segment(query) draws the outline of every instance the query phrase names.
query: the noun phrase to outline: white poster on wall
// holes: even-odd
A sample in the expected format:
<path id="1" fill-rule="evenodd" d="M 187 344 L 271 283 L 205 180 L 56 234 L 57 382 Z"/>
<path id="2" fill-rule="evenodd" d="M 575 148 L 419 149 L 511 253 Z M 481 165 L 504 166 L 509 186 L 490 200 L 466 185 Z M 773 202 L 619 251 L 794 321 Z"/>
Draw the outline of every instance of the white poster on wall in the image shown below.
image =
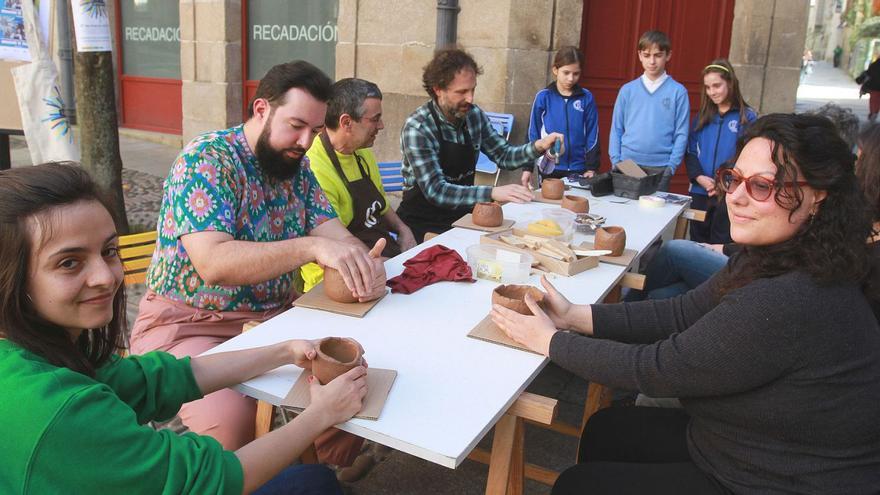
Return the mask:
<path id="1" fill-rule="evenodd" d="M 31 61 L 31 58 L 26 38 L 22 10 L 22 0 L 0 0 L 0 59 L 18 61 Z M 48 43 L 48 31 L 49 10 L 52 0 L 34 1 L 35 9 L 37 13 L 40 27 L 40 34 L 44 43 Z"/>
<path id="2" fill-rule="evenodd" d="M 78 52 L 92 52 L 111 51 L 110 28 L 106 0 L 72 0 L 72 7 L 77 48 Z"/>

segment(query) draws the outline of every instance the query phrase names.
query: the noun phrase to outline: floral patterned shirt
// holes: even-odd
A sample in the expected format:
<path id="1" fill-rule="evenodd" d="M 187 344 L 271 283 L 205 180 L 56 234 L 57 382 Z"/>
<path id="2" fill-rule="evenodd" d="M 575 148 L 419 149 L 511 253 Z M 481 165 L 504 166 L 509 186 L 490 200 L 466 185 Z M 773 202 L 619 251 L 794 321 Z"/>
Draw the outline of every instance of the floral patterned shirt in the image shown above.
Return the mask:
<path id="1" fill-rule="evenodd" d="M 252 286 L 219 286 L 206 284 L 196 271 L 179 239 L 184 234 L 203 231 L 227 232 L 237 240 L 271 242 L 306 236 L 313 229 L 324 222 L 337 216 L 311 171 L 305 156 L 298 174 L 289 180 L 278 180 L 264 174 L 245 139 L 242 124 L 233 128 L 201 135 L 188 144 L 179 155 L 165 181 L 158 225 L 158 242 L 147 275 L 147 286 L 160 295 L 199 309 L 226 311 L 266 311 L 276 309 L 292 300 L 292 272 Z"/>

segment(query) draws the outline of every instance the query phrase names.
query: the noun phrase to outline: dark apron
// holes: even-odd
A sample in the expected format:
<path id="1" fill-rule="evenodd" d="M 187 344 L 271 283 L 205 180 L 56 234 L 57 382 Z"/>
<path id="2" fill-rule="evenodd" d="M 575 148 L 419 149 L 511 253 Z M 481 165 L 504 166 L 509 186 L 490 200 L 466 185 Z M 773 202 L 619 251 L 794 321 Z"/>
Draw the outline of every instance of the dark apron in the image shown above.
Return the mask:
<path id="1" fill-rule="evenodd" d="M 426 232 L 442 233 L 450 229 L 453 222 L 471 212 L 473 206 L 454 208 L 448 208 L 435 205 L 426 198 L 417 182 L 410 189 L 404 192 L 401 204 L 397 211 L 402 220 L 411 228 L 417 241 L 421 243 Z M 463 127 L 465 139 L 465 145 L 444 140 L 440 131 L 440 121 L 434 109 L 434 105 L 430 103 L 429 108 L 440 136 L 439 164 L 446 181 L 452 184 L 464 186 L 473 186 L 476 165 L 479 151 L 473 146 L 466 123 Z"/>
<path id="2" fill-rule="evenodd" d="M 347 228 L 349 232 L 366 244 L 369 249 L 381 238 L 385 238 L 387 242 L 381 256 L 391 258 L 401 253 L 400 247 L 388 231 L 381 226 L 381 212 L 385 209 L 386 202 L 384 197 L 370 178 L 369 172 L 362 163 L 362 159 L 355 152 L 354 154 L 361 176 L 359 180 L 349 181 L 341 166 L 335 151 L 326 133 L 321 133 L 320 138 L 325 150 L 336 171 L 342 179 L 353 201 L 353 217 Z"/>

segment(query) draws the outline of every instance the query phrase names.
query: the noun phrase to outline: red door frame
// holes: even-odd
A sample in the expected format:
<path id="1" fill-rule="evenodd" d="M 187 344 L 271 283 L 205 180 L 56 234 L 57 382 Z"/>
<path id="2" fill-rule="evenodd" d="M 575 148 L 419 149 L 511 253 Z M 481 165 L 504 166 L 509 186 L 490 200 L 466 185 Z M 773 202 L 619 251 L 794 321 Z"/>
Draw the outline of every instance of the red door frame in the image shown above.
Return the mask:
<path id="1" fill-rule="evenodd" d="M 123 127 L 178 135 L 182 134 L 182 83 L 181 79 L 159 78 L 127 75 L 123 73 L 122 26 L 121 0 L 115 0 L 116 16 L 116 25 L 117 77 L 119 81 L 120 101 L 120 125 Z"/>
<path id="2" fill-rule="evenodd" d="M 698 113 L 702 88 L 701 69 L 714 58 L 729 56 L 734 6 L 735 0 L 619 0 L 613 3 L 606 0 L 584 0 L 580 47 L 587 59 L 580 83 L 594 94 L 599 112 L 600 141 L 602 148 L 602 170 L 609 170 L 608 143 L 613 106 L 621 86 L 640 75 L 643 71 L 636 55 L 636 45 L 641 33 L 650 29 L 658 29 L 667 33 L 671 38 L 673 55 L 667 67 L 669 74 L 688 89 L 692 117 Z M 682 163 L 671 182 L 670 191 L 686 193 L 688 185 L 687 173 Z"/>
<path id="3" fill-rule="evenodd" d="M 248 0 L 241 0 L 242 39 L 241 46 L 242 51 L 241 55 L 242 65 L 242 121 L 248 120 L 250 103 L 256 91 L 260 80 L 248 80 L 248 43 L 249 39 L 248 26 Z"/>

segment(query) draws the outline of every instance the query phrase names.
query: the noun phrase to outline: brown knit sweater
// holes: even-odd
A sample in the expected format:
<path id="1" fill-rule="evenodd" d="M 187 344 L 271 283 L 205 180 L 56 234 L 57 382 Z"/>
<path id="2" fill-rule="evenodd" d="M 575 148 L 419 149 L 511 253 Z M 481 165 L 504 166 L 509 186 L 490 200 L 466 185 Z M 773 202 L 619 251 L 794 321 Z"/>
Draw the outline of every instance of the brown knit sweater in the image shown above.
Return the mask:
<path id="1" fill-rule="evenodd" d="M 586 379 L 617 388 L 637 390 L 653 397 L 679 397 L 691 419 L 688 430 L 689 451 L 695 463 L 736 493 L 773 493 L 856 494 L 880 492 L 880 327 L 860 290 L 856 286 L 820 287 L 801 272 L 755 281 L 718 299 L 714 288 L 726 274 L 724 269 L 711 280 L 683 296 L 665 300 L 593 306 L 595 337 L 559 331 L 551 340 L 550 359 Z"/>

